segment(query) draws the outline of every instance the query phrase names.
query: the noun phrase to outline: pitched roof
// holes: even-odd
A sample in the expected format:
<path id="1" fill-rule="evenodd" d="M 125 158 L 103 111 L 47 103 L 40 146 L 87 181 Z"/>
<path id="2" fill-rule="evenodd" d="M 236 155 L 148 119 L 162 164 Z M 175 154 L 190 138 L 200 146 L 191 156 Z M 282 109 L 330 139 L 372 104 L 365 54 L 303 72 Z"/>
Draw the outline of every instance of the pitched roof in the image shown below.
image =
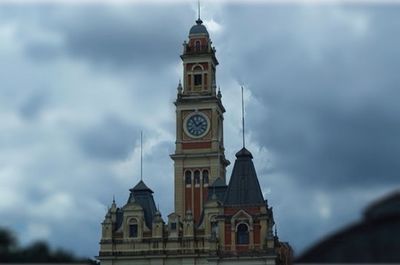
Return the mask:
<path id="1" fill-rule="evenodd" d="M 211 187 L 225 187 L 226 185 L 226 184 L 223 178 L 219 177 L 212 183 Z"/>
<path id="2" fill-rule="evenodd" d="M 236 159 L 232 173 L 227 190 L 225 194 L 224 202 L 224 206 L 264 205 L 265 204 L 263 196 L 258 180 L 252 159 L 253 157 L 251 153 L 247 149 L 243 148 L 236 154 L 237 159 Z"/>
<path id="3" fill-rule="evenodd" d="M 151 193 L 155 193 L 149 188 L 148 188 L 146 184 L 141 180 L 140 181 L 140 182 L 131 189 L 129 190 L 132 191 L 150 191 Z"/>
<path id="4" fill-rule="evenodd" d="M 154 215 L 156 213 L 157 209 L 154 200 L 153 195 L 153 191 L 141 180 L 134 188 L 130 189 L 131 193 L 129 197 L 128 202 L 130 202 L 133 198 L 136 203 L 137 203 L 143 208 L 145 220 L 147 227 L 151 228 Z"/>
<path id="5" fill-rule="evenodd" d="M 215 194 L 218 200 L 221 202 L 224 200 L 225 194 L 227 187 L 227 186 L 224 179 L 220 177 L 218 177 L 208 188 L 208 199 L 211 199 L 213 194 Z"/>
<path id="6" fill-rule="evenodd" d="M 118 208 L 116 212 L 116 223 L 115 230 L 116 230 L 121 227 L 121 226 L 123 222 L 123 213 L 122 209 Z"/>

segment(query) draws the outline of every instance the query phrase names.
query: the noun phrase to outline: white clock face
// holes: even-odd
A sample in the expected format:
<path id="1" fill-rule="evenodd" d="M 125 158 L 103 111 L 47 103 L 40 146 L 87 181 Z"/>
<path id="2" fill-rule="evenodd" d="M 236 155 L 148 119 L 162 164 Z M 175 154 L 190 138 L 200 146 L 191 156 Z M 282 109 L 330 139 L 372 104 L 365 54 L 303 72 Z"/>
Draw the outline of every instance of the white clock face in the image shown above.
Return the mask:
<path id="1" fill-rule="evenodd" d="M 208 132 L 209 126 L 208 118 L 203 114 L 195 113 L 197 114 L 190 115 L 186 120 L 185 126 L 186 130 L 186 131 L 191 137 L 198 138 L 203 136 Z"/>

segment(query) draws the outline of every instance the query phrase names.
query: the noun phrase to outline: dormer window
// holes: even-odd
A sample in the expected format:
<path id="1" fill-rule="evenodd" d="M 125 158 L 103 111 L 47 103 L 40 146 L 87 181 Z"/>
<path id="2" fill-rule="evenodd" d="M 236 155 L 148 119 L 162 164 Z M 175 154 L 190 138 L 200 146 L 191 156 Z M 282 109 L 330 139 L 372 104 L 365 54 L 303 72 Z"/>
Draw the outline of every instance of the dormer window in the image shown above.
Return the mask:
<path id="1" fill-rule="evenodd" d="M 138 236 L 139 231 L 138 222 L 136 218 L 132 218 L 129 220 L 128 231 L 128 236 L 131 238 L 137 238 Z"/>
<path id="2" fill-rule="evenodd" d="M 176 230 L 177 227 L 176 222 L 172 222 L 171 225 L 171 230 Z"/>
<path id="3" fill-rule="evenodd" d="M 211 221 L 211 234 L 216 237 L 218 237 L 218 223 L 217 221 L 213 221 L 212 223 Z"/>
<path id="4" fill-rule="evenodd" d="M 244 223 L 242 223 L 237 226 L 236 238 L 237 244 L 241 245 L 248 244 L 249 244 L 249 235 L 248 226 Z"/>
<path id="5" fill-rule="evenodd" d="M 211 235 L 214 237 L 218 237 L 218 223 L 215 218 L 216 218 L 216 216 L 212 216 L 210 220 L 211 228 Z"/>
<path id="6" fill-rule="evenodd" d="M 130 224 L 129 227 L 129 237 L 133 238 L 137 238 L 138 236 L 138 225 L 136 224 Z"/>

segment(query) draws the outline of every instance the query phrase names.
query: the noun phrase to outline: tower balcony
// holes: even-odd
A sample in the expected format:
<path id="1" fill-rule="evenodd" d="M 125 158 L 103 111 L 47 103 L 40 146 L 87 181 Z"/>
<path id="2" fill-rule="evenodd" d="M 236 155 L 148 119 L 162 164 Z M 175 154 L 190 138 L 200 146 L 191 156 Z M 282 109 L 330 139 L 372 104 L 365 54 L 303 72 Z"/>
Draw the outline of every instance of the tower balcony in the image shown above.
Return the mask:
<path id="1" fill-rule="evenodd" d="M 209 45 L 188 46 L 190 45 L 186 44 L 184 46 L 184 55 L 201 54 L 206 54 L 215 53 L 215 48 L 208 44 Z"/>

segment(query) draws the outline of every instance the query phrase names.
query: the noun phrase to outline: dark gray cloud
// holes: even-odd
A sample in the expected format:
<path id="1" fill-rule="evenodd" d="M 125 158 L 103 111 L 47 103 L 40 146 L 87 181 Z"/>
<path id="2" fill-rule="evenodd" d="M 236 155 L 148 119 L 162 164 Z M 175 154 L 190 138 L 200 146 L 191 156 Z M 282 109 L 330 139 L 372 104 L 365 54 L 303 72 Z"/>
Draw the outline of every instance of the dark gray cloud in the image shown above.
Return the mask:
<path id="1" fill-rule="evenodd" d="M 14 176 L 6 180 L 0 179 L 2 192 L 13 191 L 0 207 L 0 212 L 10 218 L 6 222 L 25 235 L 39 225 L 49 228 L 49 237 L 52 242 L 88 255 L 96 255 L 101 223 L 106 207 L 115 193 L 119 207 L 126 202 L 128 191 L 139 180 L 138 137 L 140 129 L 145 130 L 144 179 L 154 191 L 164 217 L 173 210 L 173 165 L 168 155 L 173 152 L 175 123 L 172 102 L 180 69 L 176 69 L 183 42 L 194 20 L 194 11 L 187 6 L 166 5 L 88 6 L 29 6 L 0 9 L 0 36 L 5 38 L 0 49 L 0 74 L 7 89 L 0 96 L 0 110 L 4 118 L 1 125 L 7 134 L 7 144 L 0 155 L 5 162 L 0 169 L 0 176 Z M 400 24 L 399 7 L 284 5 L 227 5 L 217 7 L 204 20 L 212 19 L 222 27 L 220 31 L 210 31 L 221 64 L 218 69 L 218 81 L 223 90 L 223 100 L 227 110 L 225 122 L 225 140 L 228 158 L 233 162 L 239 128 L 230 120 L 237 112 L 231 101 L 239 91 L 234 82 L 243 83 L 252 93 L 247 109 L 248 132 L 253 136 L 249 141 L 262 187 L 274 210 L 282 239 L 290 241 L 298 251 L 317 238 L 357 217 L 361 208 L 373 198 L 384 193 L 391 186 L 399 186 L 397 160 L 400 150 L 398 138 L 400 127 L 397 121 L 400 110 L 398 104 Z M 78 232 L 79 240 L 67 237 Z M 15 69 L 10 76 L 9 70 L 15 60 Z M 35 239 L 37 235 L 31 233 L 27 240 Z M 50 85 L 36 91 L 42 83 Z M 68 227 L 62 220 L 68 219 Z"/>
<path id="2" fill-rule="evenodd" d="M 110 160 L 117 160 L 126 159 L 130 152 L 132 152 L 136 138 L 138 138 L 132 133 L 140 131 L 133 126 L 123 121 L 116 116 L 110 115 L 100 122 L 100 123 L 88 128 L 80 134 L 78 144 L 82 151 L 90 158 Z"/>
<path id="3" fill-rule="evenodd" d="M 44 91 L 36 90 L 21 103 L 20 109 L 20 113 L 24 118 L 29 119 L 33 119 L 37 117 L 46 105 L 48 96 L 47 95 Z"/>
<path id="4" fill-rule="evenodd" d="M 26 42 L 26 52 L 34 59 L 48 59 L 62 55 L 79 58 L 94 64 L 106 66 L 110 69 L 123 70 L 128 67 L 151 69 L 161 69 L 167 65 L 174 64 L 178 59 L 177 55 L 183 50 L 181 45 L 188 33 L 187 21 L 194 16 L 190 13 L 186 12 L 187 6 L 179 5 L 158 6 L 141 4 L 132 6 L 112 7 L 100 5 L 96 5 L 73 7 L 67 7 L 62 10 L 51 7 L 44 8 L 40 13 L 47 13 L 45 19 L 37 18 L 43 28 L 60 35 L 61 42 L 56 44 L 34 40 Z"/>
<path id="5" fill-rule="evenodd" d="M 249 27 L 254 27 L 258 34 L 247 34 L 245 46 L 252 46 L 243 53 L 238 53 L 231 66 L 234 75 L 243 80 L 263 108 L 248 106 L 249 123 L 256 140 L 275 155 L 275 170 L 283 171 L 293 176 L 293 180 L 303 184 L 332 189 L 347 186 L 362 186 L 399 184 L 398 175 L 400 171 L 397 158 L 400 154 L 400 145 L 396 139 L 400 132 L 400 126 L 397 120 L 400 113 L 400 108 L 395 99 L 400 97 L 397 87 L 400 82 L 400 78 L 396 71 L 400 66 L 399 60 L 400 56 L 393 53 L 400 44 L 400 39 L 392 34 L 398 30 L 398 12 L 391 10 L 392 7 L 374 9 L 361 7 L 346 8 L 314 7 L 307 9 L 303 7 L 272 7 L 268 9 L 231 9 L 232 14 L 227 22 L 226 36 L 229 40 L 229 48 L 233 50 L 244 36 L 231 34 L 234 27 L 242 32 L 249 32 Z M 255 17 L 252 24 L 241 23 L 248 16 Z"/>

